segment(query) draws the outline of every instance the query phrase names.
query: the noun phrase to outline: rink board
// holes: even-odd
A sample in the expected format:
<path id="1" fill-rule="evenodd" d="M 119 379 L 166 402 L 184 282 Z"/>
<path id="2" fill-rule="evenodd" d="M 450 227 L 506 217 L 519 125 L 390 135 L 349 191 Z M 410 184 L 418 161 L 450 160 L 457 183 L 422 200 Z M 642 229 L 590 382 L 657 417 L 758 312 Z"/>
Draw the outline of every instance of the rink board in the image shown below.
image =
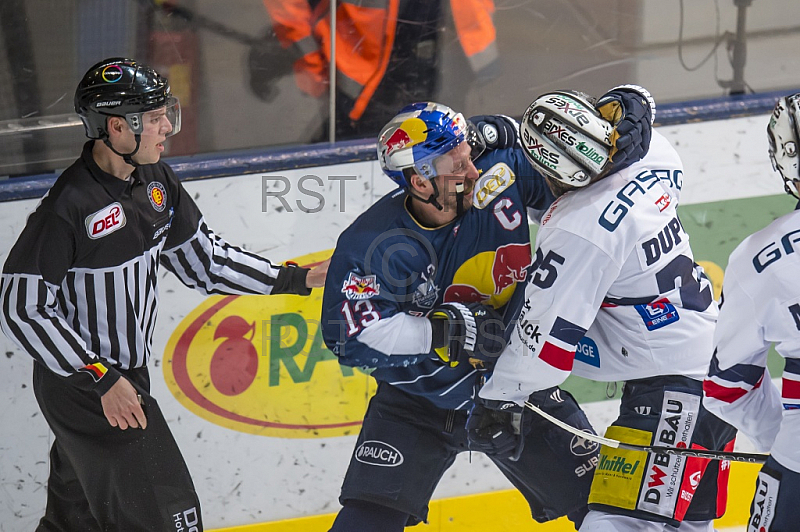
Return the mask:
<path id="1" fill-rule="evenodd" d="M 503 532 L 511 530 L 532 530 L 546 532 L 575 532 L 573 524 L 565 518 L 541 524 L 533 522 L 526 501 L 516 489 L 435 500 L 430 505 L 429 522 L 409 529 L 415 531 L 444 532 Z M 736 532 L 746 526 L 756 478 L 760 465 L 733 462 L 731 469 L 728 509 L 723 517 L 715 521 L 715 528 L 720 531 Z M 336 513 L 326 515 L 221 529 L 216 532 L 318 532 L 327 531 L 335 519 Z"/>
<path id="2" fill-rule="evenodd" d="M 269 530 L 325 530 L 339 507 L 337 497 L 373 384 L 369 376 L 342 368 L 318 342 L 319 290 L 309 297 L 283 296 L 241 298 L 205 297 L 182 286 L 172 275 L 162 272 L 160 308 L 150 366 L 154 391 L 191 471 L 203 506 L 204 520 L 208 529 Z M 208 225 L 228 241 L 278 261 L 293 259 L 310 264 L 330 254 L 339 233 L 374 201 L 393 188 L 373 160 L 336 165 L 184 182 L 205 215 Z M 729 252 L 743 237 L 793 208 L 767 158 L 766 114 L 752 117 L 661 127 L 660 131 L 673 142 L 683 158 L 686 174 L 679 212 L 692 240 L 697 260 L 707 263 L 709 273 L 718 285 Z M 4 426 L 14 429 L 0 431 L 0 532 L 31 530 L 43 512 L 51 435 L 38 410 L 30 387 L 31 359 L 0 334 L 0 417 Z M 512 527 L 499 520 L 508 518 L 521 527 L 531 524 L 528 509 L 497 469 L 480 454 L 461 454 L 434 492 L 430 525 L 417 527 L 446 530 L 504 530 Z M 259 372 L 252 386 L 235 397 L 203 392 L 213 387 L 206 377 L 208 360 L 222 341 L 240 341 L 259 356 Z M 4 262 L 10 247 L 38 199 L 0 202 L 0 262 Z M 734 464 L 731 511 L 725 520 L 746 514 L 754 485 L 744 466 Z M 213 339 L 214 325 L 232 316 L 258 327 L 243 337 Z M 571 378 L 566 385 L 585 403 L 605 399 L 608 387 Z M 272 326 L 292 331 L 285 343 L 273 343 L 263 331 Z M 613 409 L 589 416 L 600 433 L 611 421 Z M 302 179 L 318 197 L 298 190 Z M 291 190 L 281 197 L 286 182 Z M 743 516 L 729 525 L 743 524 Z"/>

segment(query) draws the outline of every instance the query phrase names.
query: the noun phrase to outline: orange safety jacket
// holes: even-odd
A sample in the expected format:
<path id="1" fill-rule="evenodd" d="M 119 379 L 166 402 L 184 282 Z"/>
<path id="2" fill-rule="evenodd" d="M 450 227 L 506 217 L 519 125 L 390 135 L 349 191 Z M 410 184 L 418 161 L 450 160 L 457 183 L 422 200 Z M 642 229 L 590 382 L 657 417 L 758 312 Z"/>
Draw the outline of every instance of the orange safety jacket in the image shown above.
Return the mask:
<path id="1" fill-rule="evenodd" d="M 336 87 L 355 101 L 348 115 L 355 122 L 361 117 L 385 74 L 394 43 L 400 0 L 339 0 L 336 15 Z M 331 54 L 329 1 L 323 0 L 313 11 L 307 0 L 262 0 L 272 20 L 276 36 L 285 48 L 295 46 L 301 56 L 294 64 L 295 77 L 298 87 L 307 94 L 318 98 L 325 92 L 328 75 L 328 66 Z M 497 59 L 496 33 L 492 18 L 495 9 L 493 0 L 450 0 L 455 26 L 459 40 L 473 71 L 478 72 Z"/>

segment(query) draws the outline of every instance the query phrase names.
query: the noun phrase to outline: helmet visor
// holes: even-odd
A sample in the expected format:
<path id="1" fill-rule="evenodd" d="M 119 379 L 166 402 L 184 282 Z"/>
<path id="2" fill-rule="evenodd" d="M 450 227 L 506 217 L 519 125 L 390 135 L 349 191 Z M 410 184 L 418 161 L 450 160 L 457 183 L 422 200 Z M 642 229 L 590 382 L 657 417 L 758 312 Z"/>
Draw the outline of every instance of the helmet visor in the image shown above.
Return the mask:
<path id="1" fill-rule="evenodd" d="M 181 107 L 178 98 L 174 97 L 170 97 L 167 102 L 166 111 L 166 117 L 172 126 L 172 131 L 166 136 L 168 137 L 179 133 L 181 129 Z"/>
<path id="2" fill-rule="evenodd" d="M 162 132 L 162 130 L 167 122 L 169 123 L 169 130 L 164 137 L 169 137 L 178 133 L 181 128 L 181 111 L 179 100 L 175 97 L 170 96 L 167 101 L 165 106 L 143 112 L 131 113 L 126 114 L 125 118 L 132 131 L 136 134 L 151 134 L 156 135 Z"/>
<path id="3" fill-rule="evenodd" d="M 476 126 L 471 121 L 467 121 L 466 140 L 470 146 L 471 150 L 471 159 L 474 161 L 483 154 L 487 147 L 484 138 L 478 131 Z"/>
<path id="4" fill-rule="evenodd" d="M 433 161 L 433 166 L 435 170 L 435 175 L 452 176 L 464 176 L 469 169 L 472 158 L 471 154 L 473 148 L 469 143 L 461 142 L 448 152 L 437 157 Z"/>

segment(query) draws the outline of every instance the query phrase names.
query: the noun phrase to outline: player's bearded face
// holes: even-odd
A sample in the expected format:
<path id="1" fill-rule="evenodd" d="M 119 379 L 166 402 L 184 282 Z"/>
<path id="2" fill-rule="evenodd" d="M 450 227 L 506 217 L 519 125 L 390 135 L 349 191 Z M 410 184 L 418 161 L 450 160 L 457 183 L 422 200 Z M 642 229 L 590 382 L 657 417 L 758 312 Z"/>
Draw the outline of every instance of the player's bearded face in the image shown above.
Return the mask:
<path id="1" fill-rule="evenodd" d="M 434 162 L 437 174 L 436 180 L 440 195 L 439 200 L 445 212 L 456 213 L 458 204 L 458 190 L 463 187 L 463 195 L 461 199 L 462 210 L 466 210 L 472 207 L 474 186 L 479 174 L 470 157 L 471 149 L 468 143 L 463 142 L 454 149 L 438 158 Z"/>

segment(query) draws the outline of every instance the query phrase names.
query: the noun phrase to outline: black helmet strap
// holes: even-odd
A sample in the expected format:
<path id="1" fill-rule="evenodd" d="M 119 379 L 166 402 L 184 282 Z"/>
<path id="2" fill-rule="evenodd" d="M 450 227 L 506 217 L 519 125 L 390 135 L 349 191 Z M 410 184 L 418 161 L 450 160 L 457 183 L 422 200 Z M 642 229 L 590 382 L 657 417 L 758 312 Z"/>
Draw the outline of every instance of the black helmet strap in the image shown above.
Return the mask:
<path id="1" fill-rule="evenodd" d="M 434 192 L 429 196 L 427 200 L 413 193 L 410 187 L 407 188 L 407 194 L 414 199 L 424 203 L 433 205 L 437 210 L 442 211 L 444 207 L 437 201 L 440 193 L 434 179 L 429 180 L 433 188 Z M 466 212 L 463 206 L 464 188 L 463 182 L 456 186 L 456 218 L 460 217 Z"/>
<path id="2" fill-rule="evenodd" d="M 112 152 L 121 157 L 122 157 L 125 162 L 135 168 L 140 165 L 132 160 L 132 156 L 136 154 L 139 151 L 141 135 L 139 134 L 135 134 L 136 146 L 134 150 L 131 153 L 125 154 L 118 152 L 112 145 L 107 135 L 102 139 L 104 143 Z"/>
<path id="3" fill-rule="evenodd" d="M 423 203 L 433 205 L 437 210 L 442 211 L 444 207 L 436 200 L 439 196 L 439 191 L 434 179 L 429 180 L 433 188 L 434 192 L 426 199 L 423 198 L 413 193 L 411 187 L 407 187 L 407 194 L 414 199 Z"/>

